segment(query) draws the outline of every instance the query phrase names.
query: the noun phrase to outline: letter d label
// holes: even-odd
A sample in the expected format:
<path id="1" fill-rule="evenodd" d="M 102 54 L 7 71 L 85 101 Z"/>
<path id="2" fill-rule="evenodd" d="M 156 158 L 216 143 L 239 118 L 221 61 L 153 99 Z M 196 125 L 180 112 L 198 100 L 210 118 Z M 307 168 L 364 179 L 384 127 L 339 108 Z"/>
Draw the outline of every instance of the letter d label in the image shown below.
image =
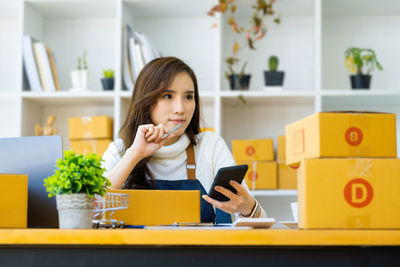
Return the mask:
<path id="1" fill-rule="evenodd" d="M 373 197 L 373 189 L 371 185 L 366 180 L 359 178 L 358 178 L 351 180 L 345 187 L 344 192 L 344 196 L 347 203 L 352 206 L 358 208 L 364 207 L 368 205 L 371 201 Z"/>

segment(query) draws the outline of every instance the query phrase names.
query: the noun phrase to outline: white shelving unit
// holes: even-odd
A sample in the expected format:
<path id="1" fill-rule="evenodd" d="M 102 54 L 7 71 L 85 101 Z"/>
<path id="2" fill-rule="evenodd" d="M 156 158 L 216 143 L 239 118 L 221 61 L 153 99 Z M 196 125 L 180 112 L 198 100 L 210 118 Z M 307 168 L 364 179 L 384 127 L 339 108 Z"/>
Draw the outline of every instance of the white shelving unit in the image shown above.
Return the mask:
<path id="1" fill-rule="evenodd" d="M 252 195 L 257 197 L 258 196 L 297 196 L 297 190 L 253 190 L 255 191 L 251 191 Z"/>
<path id="2" fill-rule="evenodd" d="M 331 110 L 359 110 L 393 112 L 400 116 L 400 77 L 397 73 L 397 63 L 400 57 L 400 2 L 396 0 L 277 0 L 275 10 L 282 15 L 282 24 L 276 27 L 270 20 L 266 37 L 256 44 L 257 51 L 242 51 L 240 57 L 242 64 L 246 59 L 248 63 L 246 70 L 252 74 L 249 91 L 230 91 L 225 76 L 226 67 L 224 61 L 231 51 L 233 36 L 224 16 L 214 18 L 207 16 L 207 11 L 218 1 L 212 0 L 43 0 L 0 0 L 0 132 L 0 137 L 25 136 L 34 135 L 34 124 L 46 124 L 48 114 L 56 115 L 55 126 L 63 137 L 65 150 L 69 148 L 67 117 L 75 116 L 106 115 L 114 117 L 114 139 L 122 125 L 129 107 L 131 92 L 122 89 L 121 64 L 122 26 L 128 23 L 135 30 L 144 32 L 164 56 L 175 56 L 181 58 L 193 68 L 198 78 L 203 114 L 202 127 L 214 127 L 230 147 L 231 139 L 246 138 L 274 138 L 285 133 L 285 125 L 315 112 Z M 61 92 L 33 92 L 28 90 L 23 70 L 21 50 L 21 37 L 26 34 L 48 44 L 53 50 L 61 86 Z M 356 46 L 373 48 L 384 68 L 384 72 L 374 71 L 371 90 L 350 90 L 349 74 L 344 67 L 344 50 L 350 46 Z M 273 215 L 278 219 L 291 220 L 289 202 L 296 200 L 296 191 L 255 191 L 256 196 L 267 210 L 274 210 Z M 70 92 L 70 71 L 76 67 L 77 57 L 82 55 L 86 48 L 88 67 L 92 74 L 91 90 L 83 93 Z M 280 60 L 279 69 L 286 71 L 283 92 L 264 91 L 263 72 L 266 68 L 269 55 L 277 55 Z M 100 81 L 102 69 L 115 69 L 115 89 L 111 92 L 102 91 Z M 249 7 L 249 0 L 236 0 L 238 7 L 237 19 L 246 25 L 252 13 Z M 217 29 L 209 27 L 215 22 L 219 23 Z"/>

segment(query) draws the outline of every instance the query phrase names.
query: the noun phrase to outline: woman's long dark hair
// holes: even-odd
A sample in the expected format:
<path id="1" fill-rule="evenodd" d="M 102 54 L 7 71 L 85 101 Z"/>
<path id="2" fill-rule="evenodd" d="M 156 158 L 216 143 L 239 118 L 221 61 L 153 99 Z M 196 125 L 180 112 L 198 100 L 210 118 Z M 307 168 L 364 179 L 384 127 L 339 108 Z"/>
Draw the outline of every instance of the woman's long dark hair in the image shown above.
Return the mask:
<path id="1" fill-rule="evenodd" d="M 195 108 L 193 116 L 185 132 L 193 145 L 197 145 L 195 136 L 200 132 L 200 110 L 198 88 L 196 76 L 191 68 L 178 58 L 172 57 L 161 57 L 153 60 L 143 67 L 135 83 L 132 95 L 129 111 L 125 121 L 120 131 L 120 137 L 123 141 L 125 150 L 121 151 L 121 156 L 125 154 L 126 150 L 133 144 L 138 128 L 140 125 L 153 123 L 150 116 L 151 112 L 160 96 L 161 97 L 163 93 L 172 83 L 175 77 L 181 73 L 187 73 L 192 79 L 194 86 L 194 90 Z M 130 189 L 145 189 L 154 187 L 151 181 L 146 180 L 146 174 L 150 177 L 152 177 L 147 165 L 151 157 L 147 157 L 140 161 L 134 168 L 124 183 L 123 188 Z"/>

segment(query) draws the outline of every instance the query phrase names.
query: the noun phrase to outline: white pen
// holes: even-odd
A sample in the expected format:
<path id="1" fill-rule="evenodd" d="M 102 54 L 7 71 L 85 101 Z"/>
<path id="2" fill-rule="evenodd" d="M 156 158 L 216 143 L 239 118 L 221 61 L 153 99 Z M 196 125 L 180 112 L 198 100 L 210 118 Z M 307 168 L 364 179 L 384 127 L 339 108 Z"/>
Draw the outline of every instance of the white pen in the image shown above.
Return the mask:
<path id="1" fill-rule="evenodd" d="M 161 139 L 165 139 L 166 138 L 171 134 L 175 132 L 177 130 L 182 126 L 182 123 L 181 123 L 179 124 L 178 124 L 172 128 L 169 132 L 164 134 Z"/>

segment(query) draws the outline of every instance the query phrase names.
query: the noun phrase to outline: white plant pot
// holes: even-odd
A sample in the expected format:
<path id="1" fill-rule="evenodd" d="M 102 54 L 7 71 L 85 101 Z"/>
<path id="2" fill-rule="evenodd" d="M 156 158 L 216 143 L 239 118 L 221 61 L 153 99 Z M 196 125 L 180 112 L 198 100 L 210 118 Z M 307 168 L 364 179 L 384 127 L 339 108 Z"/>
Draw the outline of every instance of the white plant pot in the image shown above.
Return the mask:
<path id="1" fill-rule="evenodd" d="M 90 80 L 91 76 L 89 71 L 87 70 L 72 70 L 71 73 L 72 89 L 70 90 L 79 91 L 84 91 L 89 89 L 90 85 Z"/>
<path id="2" fill-rule="evenodd" d="M 77 194 L 62 194 L 56 195 L 56 201 L 59 217 L 59 229 L 88 229 L 92 228 L 92 221 L 94 205 L 94 198 L 90 198 L 84 193 Z"/>

